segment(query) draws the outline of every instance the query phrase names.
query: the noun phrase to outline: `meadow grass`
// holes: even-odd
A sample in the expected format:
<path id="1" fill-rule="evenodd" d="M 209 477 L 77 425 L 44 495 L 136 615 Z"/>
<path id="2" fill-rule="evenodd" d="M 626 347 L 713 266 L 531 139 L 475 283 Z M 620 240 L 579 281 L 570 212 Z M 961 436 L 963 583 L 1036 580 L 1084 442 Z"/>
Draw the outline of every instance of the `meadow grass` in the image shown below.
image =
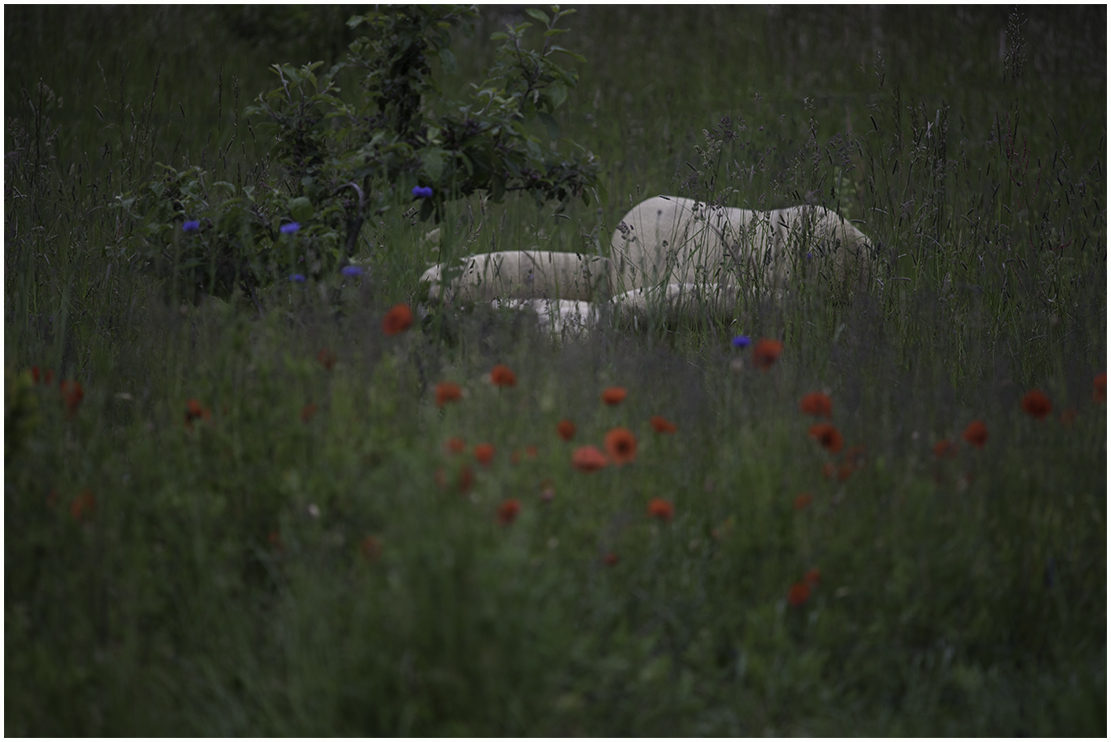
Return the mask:
<path id="1" fill-rule="evenodd" d="M 1106 370 L 1106 10 L 834 8 L 588 8 L 573 16 L 567 45 L 588 57 L 559 125 L 603 160 L 603 199 L 559 213 L 521 201 L 455 203 L 436 243 L 421 238 L 435 225 L 388 213 L 363 229 L 364 278 L 272 287 L 251 302 L 183 302 L 118 252 L 130 226 L 113 203 L 152 177 L 156 162 L 201 164 L 239 187 L 259 181 L 272 167 L 242 108 L 271 84 L 269 63 L 335 59 L 350 36 L 337 9 L 5 7 L 5 734 L 19 735 L 1106 735 L 1106 406 L 1092 381 Z M 877 247 L 872 282 L 845 302 L 811 276 L 785 298 L 748 299 L 732 318 L 660 318 L 554 342 L 524 315 L 481 307 L 437 311 L 395 336 L 383 333 L 382 318 L 395 302 L 416 305 L 423 268 L 444 255 L 526 248 L 602 253 L 627 208 L 661 192 L 755 209 L 816 202 L 850 217 Z M 514 12 L 487 8 L 473 37 L 459 35 L 451 91 L 473 78 L 493 53 L 488 36 Z M 635 461 L 588 473 L 571 466 L 574 452 L 619 426 L 637 437 Z M 799 400 L 815 390 L 828 394 L 843 447 L 834 453 L 815 442 Z M 736 335 L 782 339 L 783 354 L 765 371 L 729 341 Z M 1036 387 L 1052 400 L 1045 420 L 1025 413 L 1021 400 Z M 961 438 L 977 418 L 989 431 L 982 449 Z M 462 399 L 437 406 L 437 384 L 458 383 Z M 488 382 L 496 363 L 513 369 L 514 387 Z M 600 401 L 609 386 L 629 391 L 618 406 Z M 677 431 L 657 434 L 648 421 L 659 414 Z M 672 518 L 651 516 L 654 499 L 671 504 Z M 555 432 L 564 418 L 577 425 L 570 442 Z M 488 465 L 474 457 L 480 443 L 495 449 Z"/>

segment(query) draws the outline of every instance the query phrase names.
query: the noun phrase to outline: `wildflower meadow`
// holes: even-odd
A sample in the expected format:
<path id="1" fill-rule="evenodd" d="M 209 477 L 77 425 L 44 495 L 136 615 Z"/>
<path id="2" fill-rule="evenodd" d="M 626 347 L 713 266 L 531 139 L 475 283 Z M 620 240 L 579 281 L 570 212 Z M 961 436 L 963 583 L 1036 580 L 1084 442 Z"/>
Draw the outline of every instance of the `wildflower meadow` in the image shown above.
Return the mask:
<path id="1" fill-rule="evenodd" d="M 1107 250 L 1106 7 L 655 7 L 358 9 L 338 6 L 5 6 L 5 735 L 22 736 L 756 736 L 1107 736 Z M 749 292 L 728 311 L 612 317 L 583 333 L 551 333 L 527 310 L 433 299 L 418 279 L 430 265 L 476 253 L 529 249 L 605 256 L 623 213 L 659 193 L 757 210 L 816 203 L 849 219 L 875 247 L 866 282 L 845 294 L 802 266 L 787 292 Z"/>

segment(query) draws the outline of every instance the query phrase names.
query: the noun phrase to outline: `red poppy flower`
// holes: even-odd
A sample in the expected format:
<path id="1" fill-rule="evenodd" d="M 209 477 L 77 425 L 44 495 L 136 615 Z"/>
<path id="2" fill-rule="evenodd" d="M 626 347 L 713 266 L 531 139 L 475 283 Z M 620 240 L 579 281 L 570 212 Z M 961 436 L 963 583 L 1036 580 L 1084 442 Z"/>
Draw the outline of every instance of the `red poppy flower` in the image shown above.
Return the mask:
<path id="1" fill-rule="evenodd" d="M 800 410 L 805 414 L 821 417 L 831 418 L 832 414 L 832 404 L 829 396 L 821 392 L 814 392 L 804 396 L 800 402 Z"/>
<path id="2" fill-rule="evenodd" d="M 612 406 L 620 404 L 627 397 L 627 390 L 622 387 L 609 387 L 602 392 L 601 399 L 604 404 Z"/>
<path id="3" fill-rule="evenodd" d="M 516 385 L 516 376 L 508 367 L 502 364 L 496 364 L 490 372 L 490 380 L 493 385 L 500 387 L 512 387 Z"/>
<path id="4" fill-rule="evenodd" d="M 836 427 L 828 423 L 816 423 L 810 427 L 808 434 L 815 439 L 825 448 L 832 453 L 836 454 L 841 451 L 843 444 L 843 437 Z"/>
<path id="5" fill-rule="evenodd" d="M 565 441 L 570 441 L 573 439 L 576 432 L 576 427 L 574 423 L 567 419 L 562 419 L 557 425 L 557 434 Z"/>
<path id="6" fill-rule="evenodd" d="M 1093 401 L 1100 403 L 1106 403 L 1106 383 L 1107 377 L 1106 373 L 1100 373 L 1094 377 L 1093 384 Z"/>
<path id="7" fill-rule="evenodd" d="M 811 588 L 809 584 L 805 582 L 799 582 L 792 585 L 789 590 L 788 597 L 789 604 L 793 607 L 799 607 L 805 604 L 808 600 L 810 596 Z"/>
<path id="8" fill-rule="evenodd" d="M 459 400 L 463 397 L 459 385 L 449 381 L 439 383 L 436 388 L 436 403 L 437 407 L 444 407 L 447 403 Z"/>
<path id="9" fill-rule="evenodd" d="M 474 451 L 475 459 L 484 466 L 489 466 L 492 461 L 495 454 L 495 449 L 493 445 L 489 443 L 482 443 L 475 446 Z"/>
<path id="10" fill-rule="evenodd" d="M 795 510 L 801 511 L 810 505 L 813 499 L 812 495 L 809 493 L 799 493 L 794 500 L 793 506 Z"/>
<path id="11" fill-rule="evenodd" d="M 946 439 L 938 441 L 933 448 L 933 452 L 936 458 L 940 459 L 945 458 L 954 458 L 957 456 L 958 452 L 956 445 L 951 441 Z"/>
<path id="12" fill-rule="evenodd" d="M 588 472 L 592 472 L 608 466 L 608 461 L 603 453 L 598 449 L 592 445 L 588 445 L 577 448 L 573 454 L 572 462 L 573 466 L 581 471 Z"/>
<path id="13" fill-rule="evenodd" d="M 1061 424 L 1066 427 L 1072 427 L 1078 415 L 1078 411 L 1076 407 L 1071 407 L 1063 411 L 1060 417 Z"/>
<path id="14" fill-rule="evenodd" d="M 765 338 L 760 340 L 754 345 L 753 356 L 753 362 L 754 366 L 764 371 L 769 370 L 778 359 L 782 352 L 783 348 L 783 344 L 779 341 Z"/>
<path id="15" fill-rule="evenodd" d="M 194 420 L 211 421 L 211 410 L 203 406 L 197 399 L 189 399 L 186 404 L 185 425 L 187 429 L 192 430 L 192 424 Z"/>
<path id="16" fill-rule="evenodd" d="M 819 569 L 814 568 L 809 570 L 804 574 L 803 581 L 813 589 L 816 589 L 820 583 L 821 573 Z"/>
<path id="17" fill-rule="evenodd" d="M 677 426 L 661 416 L 654 416 L 650 418 L 649 423 L 656 433 L 666 434 L 675 433 L 677 430 Z"/>
<path id="18" fill-rule="evenodd" d="M 360 552 L 363 558 L 372 563 L 376 562 L 380 557 L 382 552 L 382 544 L 380 540 L 372 535 L 367 535 L 360 543 Z"/>
<path id="19" fill-rule="evenodd" d="M 839 482 L 843 482 L 850 478 L 856 468 L 851 464 L 846 462 L 838 466 L 837 471 L 837 478 Z"/>
<path id="20" fill-rule="evenodd" d="M 61 392 L 66 405 L 68 418 L 72 418 L 75 414 L 84 396 L 84 392 L 80 383 L 76 381 L 63 380 L 60 385 Z"/>
<path id="21" fill-rule="evenodd" d="M 462 453 L 466 448 L 466 444 L 464 439 L 457 437 L 451 437 L 445 441 L 444 446 L 445 450 L 449 453 L 454 454 Z"/>
<path id="22" fill-rule="evenodd" d="M 969 423 L 962 435 L 962 438 L 971 445 L 978 449 L 982 449 L 988 438 L 988 432 L 985 423 L 981 420 L 977 419 Z"/>
<path id="23" fill-rule="evenodd" d="M 515 519 L 519 513 L 521 508 L 521 503 L 516 499 L 507 499 L 499 505 L 497 513 L 497 520 L 503 525 L 510 525 Z"/>
<path id="24" fill-rule="evenodd" d="M 619 427 L 610 430 L 605 437 L 605 446 L 611 460 L 618 466 L 634 461 L 636 457 L 637 440 L 631 431 L 623 427 Z"/>
<path id="25" fill-rule="evenodd" d="M 1051 403 L 1048 397 L 1038 389 L 1031 389 L 1023 398 L 1021 402 L 1022 409 L 1028 414 L 1037 419 L 1044 419 L 1049 415 L 1052 409 Z"/>
<path id="26" fill-rule="evenodd" d="M 615 566 L 619 562 L 619 558 L 616 553 L 610 552 L 605 555 L 603 559 L 603 563 L 607 566 Z"/>
<path id="27" fill-rule="evenodd" d="M 94 497 L 88 489 L 84 489 L 70 504 L 70 513 L 72 518 L 78 522 L 83 522 L 89 519 L 96 509 L 96 502 Z"/>
<path id="28" fill-rule="evenodd" d="M 300 415 L 301 421 L 305 423 L 309 422 L 313 417 L 317 411 L 317 405 L 308 402 L 302 409 Z"/>
<path id="29" fill-rule="evenodd" d="M 187 419 L 196 419 L 201 417 L 203 413 L 203 407 L 199 401 L 195 399 L 189 399 L 186 403 L 186 415 Z"/>
<path id="30" fill-rule="evenodd" d="M 473 485 L 475 480 L 474 473 L 469 465 L 463 465 L 457 471 L 456 482 L 456 486 L 460 494 L 467 494 Z M 446 477 L 442 468 L 438 468 L 434 474 L 434 480 L 439 487 L 446 487 Z"/>
<path id="31" fill-rule="evenodd" d="M 649 517 L 657 518 L 666 522 L 672 520 L 674 513 L 674 506 L 669 502 L 661 498 L 653 498 L 648 504 L 647 512 Z"/>
<path id="32" fill-rule="evenodd" d="M 413 323 L 413 316 L 408 304 L 401 303 L 393 306 L 387 313 L 383 319 L 382 324 L 382 331 L 385 335 L 390 336 L 396 335 L 401 333 L 408 329 Z"/>
<path id="33" fill-rule="evenodd" d="M 40 375 L 40 368 L 36 365 L 31 367 L 32 378 L 34 383 L 42 383 L 46 385 L 50 385 L 53 383 L 54 373 L 52 369 L 47 369 Z"/>
<path id="34" fill-rule="evenodd" d="M 336 354 L 328 348 L 323 348 L 318 352 L 317 359 L 323 365 L 326 370 L 332 370 L 337 360 Z"/>

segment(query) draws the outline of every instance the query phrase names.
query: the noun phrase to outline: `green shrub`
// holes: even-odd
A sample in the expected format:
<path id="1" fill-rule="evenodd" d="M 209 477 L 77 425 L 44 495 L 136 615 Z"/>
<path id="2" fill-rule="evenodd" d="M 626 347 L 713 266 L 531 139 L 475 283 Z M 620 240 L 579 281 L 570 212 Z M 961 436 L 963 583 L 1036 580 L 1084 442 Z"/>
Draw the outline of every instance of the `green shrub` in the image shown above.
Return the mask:
<path id="1" fill-rule="evenodd" d="M 322 73 L 323 63 L 272 65 L 281 85 L 260 96 L 246 112 L 263 120 L 249 126 L 252 137 L 263 137 L 272 160 L 272 172 L 253 185 L 238 187 L 195 165 L 181 170 L 163 164 L 163 175 L 118 198 L 118 205 L 132 223 L 131 238 L 118 246 L 116 255 L 172 278 L 170 290 L 197 297 L 204 293 L 226 298 L 238 289 L 253 297 L 257 289 L 295 275 L 314 278 L 331 275 L 356 255 L 365 220 L 418 199 L 420 219 L 443 218 L 445 203 L 481 192 L 497 204 L 513 191 L 533 194 L 537 204 L 581 198 L 586 204 L 597 183 L 597 164 L 592 154 L 569 142 L 570 154 L 558 151 L 559 127 L 554 116 L 578 81 L 577 73 L 556 63 L 558 54 L 584 59 L 553 42 L 566 31 L 555 24 L 574 10 L 527 11 L 541 25 L 541 48 L 532 50 L 526 40 L 533 23 L 517 23 L 491 37 L 503 42 L 492 65 L 464 102 L 445 98 L 436 79 L 436 68 L 454 72 L 451 29 L 478 17 L 473 6 L 396 6 L 352 17 L 347 25 L 366 32 L 351 44 L 344 59 Z M 551 145 L 544 143 L 536 129 L 541 125 Z"/>

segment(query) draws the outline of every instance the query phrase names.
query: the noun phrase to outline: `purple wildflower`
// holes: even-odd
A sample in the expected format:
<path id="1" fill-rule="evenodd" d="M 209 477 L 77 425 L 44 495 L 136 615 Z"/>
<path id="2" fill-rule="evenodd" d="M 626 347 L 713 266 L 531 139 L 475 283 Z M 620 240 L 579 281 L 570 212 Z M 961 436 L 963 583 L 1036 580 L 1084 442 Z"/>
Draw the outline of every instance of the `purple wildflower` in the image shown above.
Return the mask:
<path id="1" fill-rule="evenodd" d="M 182 226 L 182 231 L 189 232 L 198 231 L 200 227 L 200 223 L 199 220 L 190 220 L 184 222 Z"/>
<path id="2" fill-rule="evenodd" d="M 412 190 L 412 195 L 417 198 L 431 198 L 433 194 L 433 189 L 430 187 L 415 186 Z"/>
<path id="3" fill-rule="evenodd" d="M 732 339 L 732 344 L 734 348 L 742 349 L 747 347 L 752 343 L 749 337 L 745 335 L 738 335 Z"/>
<path id="4" fill-rule="evenodd" d="M 341 273 L 345 276 L 353 277 L 362 275 L 363 270 L 360 266 L 354 265 L 348 265 L 341 269 Z"/>
<path id="5" fill-rule="evenodd" d="M 300 229 L 300 224 L 297 222 L 292 222 L 284 224 L 280 227 L 280 232 L 283 234 L 290 234 L 295 232 Z"/>
<path id="6" fill-rule="evenodd" d="M 306 278 L 303 274 L 295 273 L 290 276 L 289 279 L 292 282 L 300 284 L 305 282 Z"/>

